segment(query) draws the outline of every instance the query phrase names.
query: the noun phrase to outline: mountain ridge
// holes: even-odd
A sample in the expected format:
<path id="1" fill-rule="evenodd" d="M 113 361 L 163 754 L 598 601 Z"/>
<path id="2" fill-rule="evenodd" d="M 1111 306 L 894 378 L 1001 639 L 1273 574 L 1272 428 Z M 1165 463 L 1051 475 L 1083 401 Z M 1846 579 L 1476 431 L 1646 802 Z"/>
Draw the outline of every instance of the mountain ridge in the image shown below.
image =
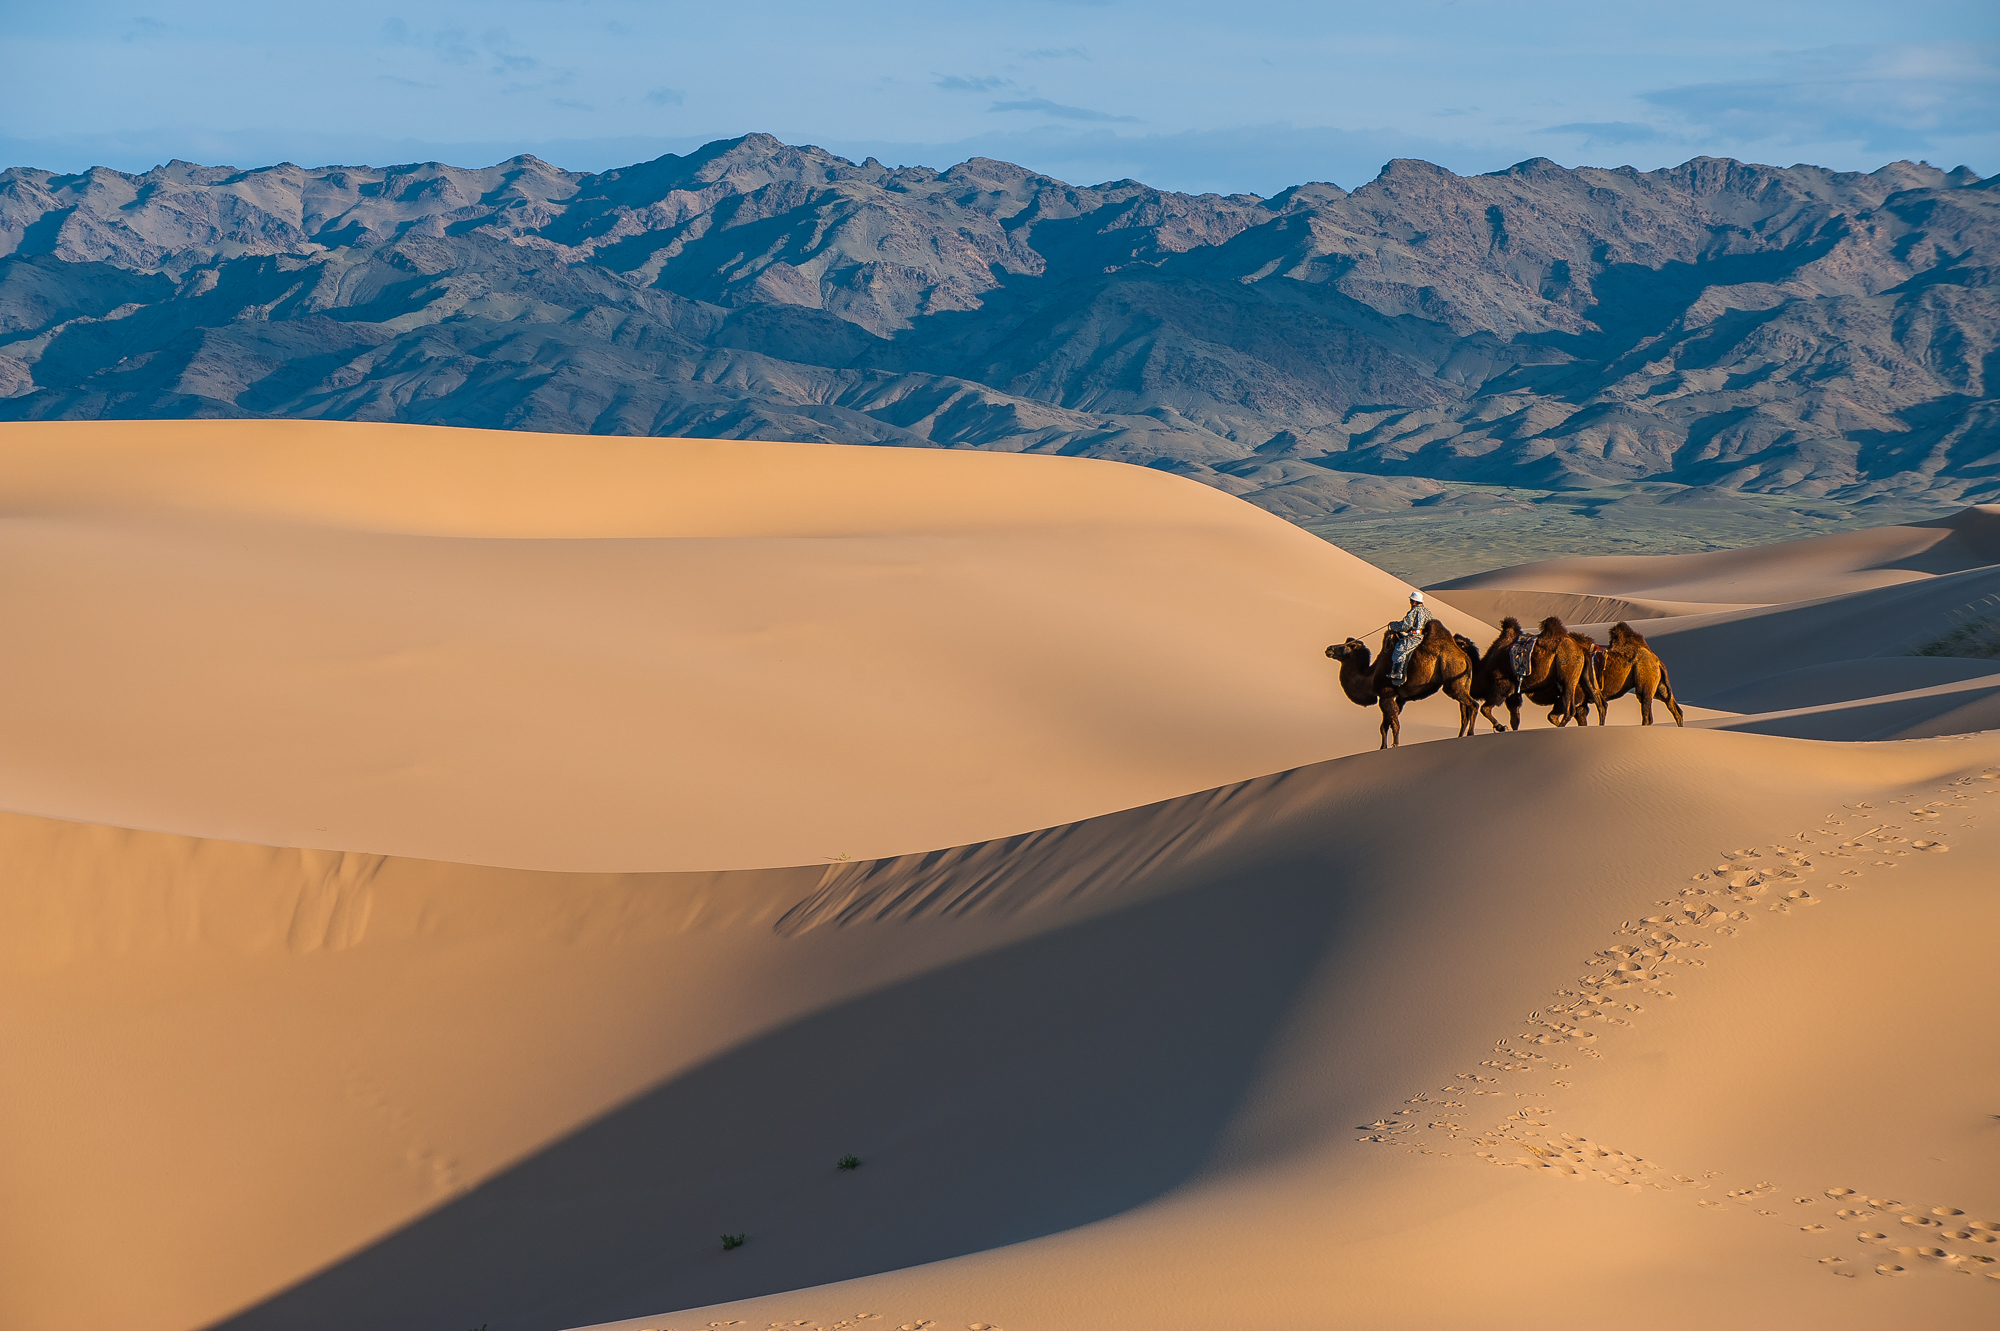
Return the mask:
<path id="1" fill-rule="evenodd" d="M 0 419 L 300 415 L 596 433 L 708 435 L 1080 453 L 1176 470 L 1301 521 L 1378 501 L 1386 476 L 1407 496 L 1467 482 L 1573 489 L 1644 480 L 1799 496 L 1975 502 L 2000 496 L 2000 418 L 1992 390 L 2000 317 L 1992 280 L 2000 207 L 1990 180 L 1902 161 L 1865 174 L 1699 158 L 1671 169 L 1567 168 L 1539 158 L 1479 177 L 1399 158 L 1357 190 L 1306 182 L 1271 197 L 1175 194 L 1128 180 L 1081 187 L 1002 161 L 894 168 L 752 134 L 612 171 L 574 174 L 525 154 L 490 167 L 207 167 L 176 160 L 147 173 L 0 171 Z"/>

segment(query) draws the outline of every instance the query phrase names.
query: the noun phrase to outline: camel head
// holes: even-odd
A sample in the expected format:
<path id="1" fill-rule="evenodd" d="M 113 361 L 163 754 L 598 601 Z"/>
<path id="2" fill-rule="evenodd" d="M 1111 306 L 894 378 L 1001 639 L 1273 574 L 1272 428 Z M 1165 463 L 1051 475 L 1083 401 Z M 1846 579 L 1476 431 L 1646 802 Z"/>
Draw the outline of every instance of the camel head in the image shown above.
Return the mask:
<path id="1" fill-rule="evenodd" d="M 1341 643 L 1330 645 L 1326 650 L 1325 654 L 1328 658 L 1340 661 L 1345 665 L 1350 664 L 1361 670 L 1368 670 L 1371 660 L 1371 650 L 1366 644 L 1351 637 Z"/>

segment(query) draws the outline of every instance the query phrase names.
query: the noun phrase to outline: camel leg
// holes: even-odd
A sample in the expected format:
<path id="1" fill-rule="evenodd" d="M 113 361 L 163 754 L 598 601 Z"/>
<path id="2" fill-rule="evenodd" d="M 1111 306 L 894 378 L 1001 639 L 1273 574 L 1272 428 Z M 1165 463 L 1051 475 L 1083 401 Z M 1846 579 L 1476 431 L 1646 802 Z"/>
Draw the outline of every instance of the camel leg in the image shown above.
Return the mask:
<path id="1" fill-rule="evenodd" d="M 1659 683 L 1659 699 L 1666 705 L 1678 726 L 1684 726 L 1683 713 L 1676 700 L 1665 672 L 1663 668 Z"/>
<path id="2" fill-rule="evenodd" d="M 1510 694 L 1506 700 L 1506 704 L 1509 714 L 1509 729 L 1514 732 L 1518 732 L 1521 728 L 1522 694 L 1517 691 Z"/>
<path id="3" fill-rule="evenodd" d="M 1391 747 L 1390 737 L 1392 726 L 1396 733 L 1396 744 L 1400 742 L 1400 728 L 1397 713 L 1397 702 L 1391 694 L 1378 695 L 1378 704 L 1382 718 L 1380 727 L 1381 741 L 1377 751 Z"/>
<path id="4" fill-rule="evenodd" d="M 1659 682 L 1657 677 L 1648 679 L 1649 672 L 1645 661 L 1635 662 L 1635 672 L 1638 686 L 1637 694 L 1643 726 L 1653 725 L 1652 712 L 1652 704 Z"/>
<path id="5" fill-rule="evenodd" d="M 1493 701 L 1489 699 L 1479 704 L 1479 713 L 1492 727 L 1495 733 L 1504 733 L 1505 729 L 1504 725 L 1493 715 Z"/>
<path id="6" fill-rule="evenodd" d="M 1475 701 L 1469 689 L 1469 674 L 1460 674 L 1452 678 L 1445 690 L 1446 695 L 1458 704 L 1460 711 L 1460 724 L 1459 737 L 1466 737 L 1476 733 L 1477 713 Z"/>
<path id="7" fill-rule="evenodd" d="M 1574 715 L 1579 672 L 1565 672 L 1562 679 L 1561 690 L 1557 706 L 1549 715 L 1550 722 L 1559 728 L 1566 726 Z"/>

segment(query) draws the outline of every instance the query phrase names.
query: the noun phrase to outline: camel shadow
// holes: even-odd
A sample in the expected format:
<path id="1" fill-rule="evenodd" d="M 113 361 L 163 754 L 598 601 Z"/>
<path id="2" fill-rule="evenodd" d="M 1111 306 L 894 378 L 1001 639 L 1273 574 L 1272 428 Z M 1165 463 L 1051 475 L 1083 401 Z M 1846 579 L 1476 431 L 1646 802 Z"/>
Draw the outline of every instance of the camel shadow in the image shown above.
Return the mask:
<path id="1" fill-rule="evenodd" d="M 460 1331 L 546 1331 L 834 1282 L 1030 1239 L 1123 1212 L 1185 1181 L 1203 1165 L 1254 1077 L 1263 1051 L 1353 903 L 1345 884 L 1323 864 L 1292 860 L 1245 871 L 951 965 L 816 1013 L 660 1085 L 353 1256 L 214 1326 L 212 1331 Z M 723 1232 L 746 1234 L 742 1248 L 721 1251 Z M 850 1151 L 865 1161 L 856 1171 L 834 1167 Z"/>

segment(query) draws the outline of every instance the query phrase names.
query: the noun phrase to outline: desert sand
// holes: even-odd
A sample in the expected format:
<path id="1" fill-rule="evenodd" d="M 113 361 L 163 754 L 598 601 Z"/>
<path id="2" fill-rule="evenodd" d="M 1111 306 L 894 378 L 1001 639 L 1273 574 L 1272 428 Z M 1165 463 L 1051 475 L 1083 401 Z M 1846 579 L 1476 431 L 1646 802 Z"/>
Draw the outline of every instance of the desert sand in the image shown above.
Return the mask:
<path id="1" fill-rule="evenodd" d="M 1156 471 L 1062 458 L 294 423 L 15 425 L 0 432 L 9 643 L 0 706 L 0 1057 L 0 1325 L 27 1328 L 516 1328 L 749 1326 L 1240 1327 L 1987 1325 L 2000 1307 L 2000 1060 L 1978 996 L 1999 914 L 2000 734 L 1835 743 L 1776 732 L 1798 708 L 1690 709 L 1691 726 L 1548 728 L 1457 741 L 1449 703 L 1414 704 L 1401 750 L 1377 753 L 1375 716 L 1340 696 L 1323 646 L 1400 611 L 1402 583 L 1239 501 Z M 1861 555 L 1798 554 L 1765 584 L 1704 570 L 1682 580 L 1741 586 L 1736 609 L 1645 625 L 1687 696 L 1868 658 L 1811 616 L 1844 599 L 1977 579 L 1976 564 L 1871 581 Z M 1760 613 L 1791 615 L 1794 657 L 1737 651 Z M 1616 597 L 1680 584 L 1607 579 L 1564 594 Z"/>
<path id="2" fill-rule="evenodd" d="M 1550 613 L 1601 639 L 1611 620 L 1629 619 L 1658 647 L 1681 698 L 1734 716 L 1703 716 L 1696 724 L 1821 739 L 1888 740 L 2000 728 L 2000 660 L 1916 654 L 1916 650 L 1957 626 L 2000 618 L 2000 505 L 1981 505 L 1939 520 L 1704 554 L 1563 559 L 1501 569 L 1440 585 L 1437 599 L 1478 615 L 1516 615 L 1531 624 Z"/>

